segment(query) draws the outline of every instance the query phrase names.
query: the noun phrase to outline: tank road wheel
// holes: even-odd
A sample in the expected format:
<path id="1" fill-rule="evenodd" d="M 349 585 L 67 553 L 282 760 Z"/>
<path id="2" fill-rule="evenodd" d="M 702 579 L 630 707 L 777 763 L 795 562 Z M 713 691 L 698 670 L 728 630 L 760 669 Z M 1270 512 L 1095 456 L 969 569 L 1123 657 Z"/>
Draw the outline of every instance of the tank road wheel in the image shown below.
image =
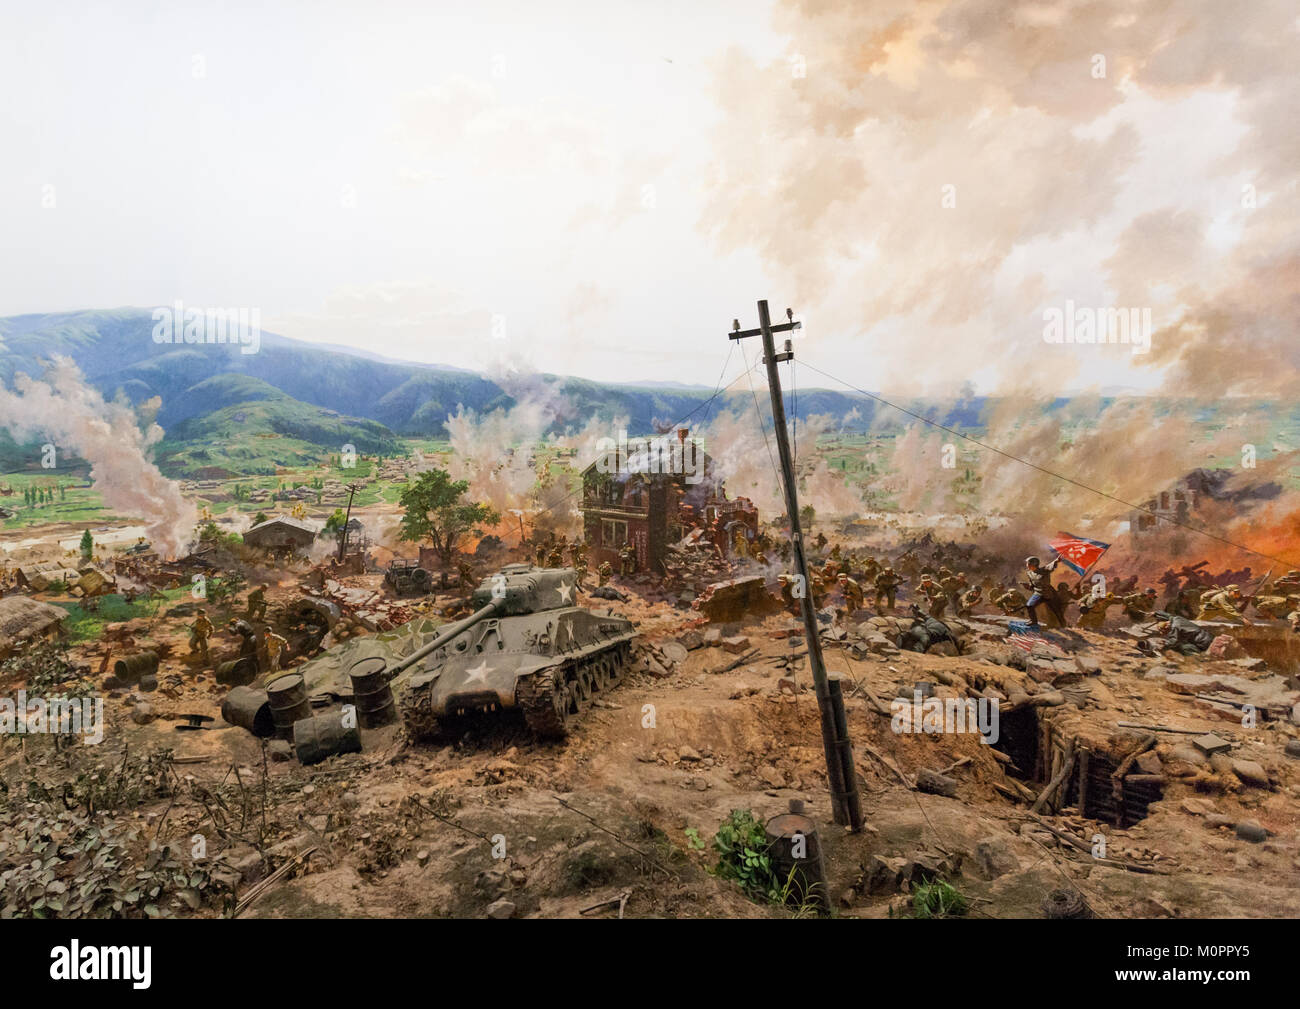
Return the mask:
<path id="1" fill-rule="evenodd" d="M 517 699 L 530 729 L 541 738 L 560 739 L 567 736 L 572 698 L 570 689 L 564 681 L 564 671 L 562 667 L 553 667 L 538 672 L 521 680 L 517 689 Z"/>
<path id="2" fill-rule="evenodd" d="M 573 692 L 578 712 L 583 713 L 590 706 L 595 686 L 594 675 L 592 667 L 590 663 L 582 665 L 577 671 L 573 683 Z"/>
<path id="3" fill-rule="evenodd" d="M 601 692 L 608 691 L 611 685 L 610 664 L 610 658 L 606 655 L 600 655 L 594 660 L 593 667 L 594 680 L 596 689 Z"/>
<path id="4" fill-rule="evenodd" d="M 419 742 L 428 740 L 438 733 L 438 722 L 433 710 L 432 691 L 409 687 L 402 693 L 401 714 L 408 742 Z"/>

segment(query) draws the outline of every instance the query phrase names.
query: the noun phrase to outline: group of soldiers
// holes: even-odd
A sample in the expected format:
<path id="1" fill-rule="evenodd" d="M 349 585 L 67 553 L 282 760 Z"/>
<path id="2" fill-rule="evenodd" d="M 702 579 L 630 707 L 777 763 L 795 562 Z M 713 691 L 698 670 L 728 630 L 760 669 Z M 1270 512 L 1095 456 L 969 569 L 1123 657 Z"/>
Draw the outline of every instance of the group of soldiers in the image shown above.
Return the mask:
<path id="1" fill-rule="evenodd" d="M 916 579 L 911 598 L 929 617 L 969 616 L 981 605 L 995 607 L 1005 615 L 1027 617 L 1030 626 L 1102 628 L 1109 610 L 1118 607 L 1133 622 L 1150 621 L 1159 613 L 1189 621 L 1250 622 L 1249 607 L 1265 618 L 1288 620 L 1300 630 L 1300 570 L 1289 571 L 1272 582 L 1271 594 L 1263 594 L 1268 578 L 1250 595 L 1236 581 L 1224 584 L 1201 572 L 1207 561 L 1161 577 L 1168 593 L 1162 602 L 1155 587 L 1140 588 L 1137 574 L 1116 582 L 1108 592 L 1083 583 L 1053 582 L 1060 557 L 1045 563 L 1038 557 L 1026 557 L 1023 570 L 1012 585 L 986 574 L 977 582 L 945 563 L 927 564 L 913 549 L 904 553 L 897 562 L 902 575 L 889 563 L 832 545 L 821 534 L 811 543 L 824 558 L 810 564 L 810 584 L 807 590 L 818 609 L 836 594 L 847 616 L 869 607 L 881 615 L 894 613 L 900 587 Z M 797 577 L 784 573 L 777 578 L 781 601 L 793 612 L 798 612 Z M 1078 616 L 1071 622 L 1069 607 L 1077 606 Z"/>
<path id="2" fill-rule="evenodd" d="M 533 547 L 534 566 L 540 567 L 557 568 L 565 566 L 566 552 L 568 557 L 568 566 L 574 569 L 579 587 L 584 589 L 589 575 L 589 548 L 585 540 L 577 539 L 570 543 L 564 533 L 556 537 L 553 533 L 546 539 L 539 533 Z M 618 576 L 625 578 L 632 576 L 637 570 L 637 552 L 633 543 L 627 542 L 617 550 Z M 615 574 L 614 565 L 606 559 L 597 568 L 596 573 L 599 586 L 606 586 Z"/>
<path id="3" fill-rule="evenodd" d="M 267 606 L 265 586 L 260 585 L 253 588 L 246 597 L 244 618 L 231 617 L 226 625 L 226 631 L 239 636 L 241 640 L 239 657 L 256 657 L 260 648 L 265 650 L 265 671 L 279 671 L 288 646 L 287 640 L 265 623 Z M 194 622 L 189 627 L 190 634 L 189 645 L 191 656 L 197 656 L 204 667 L 210 663 L 209 639 L 216 630 L 204 608 L 198 608 Z M 259 622 L 262 626 L 260 646 L 256 626 Z"/>

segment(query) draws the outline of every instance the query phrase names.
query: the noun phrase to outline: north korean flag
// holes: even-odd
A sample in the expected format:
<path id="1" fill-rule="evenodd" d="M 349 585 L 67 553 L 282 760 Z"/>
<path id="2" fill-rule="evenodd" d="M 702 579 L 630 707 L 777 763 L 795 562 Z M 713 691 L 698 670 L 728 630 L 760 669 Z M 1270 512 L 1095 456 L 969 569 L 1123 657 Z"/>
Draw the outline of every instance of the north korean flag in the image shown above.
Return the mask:
<path id="1" fill-rule="evenodd" d="M 1049 544 L 1050 549 L 1068 566 L 1081 576 L 1097 561 L 1108 548 L 1110 544 L 1064 532 L 1059 532 Z"/>

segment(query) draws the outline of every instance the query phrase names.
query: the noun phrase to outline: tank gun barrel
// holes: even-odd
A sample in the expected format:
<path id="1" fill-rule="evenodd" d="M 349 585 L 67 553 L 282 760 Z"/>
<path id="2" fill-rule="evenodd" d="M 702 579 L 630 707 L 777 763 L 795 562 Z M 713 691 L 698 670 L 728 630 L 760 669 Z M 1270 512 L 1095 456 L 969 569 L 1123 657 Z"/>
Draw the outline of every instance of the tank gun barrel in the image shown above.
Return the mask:
<path id="1" fill-rule="evenodd" d="M 387 674 L 390 679 L 443 646 L 448 642 L 471 627 L 499 611 L 504 605 L 505 599 L 495 599 L 469 616 L 441 629 L 435 638 L 388 669 Z"/>

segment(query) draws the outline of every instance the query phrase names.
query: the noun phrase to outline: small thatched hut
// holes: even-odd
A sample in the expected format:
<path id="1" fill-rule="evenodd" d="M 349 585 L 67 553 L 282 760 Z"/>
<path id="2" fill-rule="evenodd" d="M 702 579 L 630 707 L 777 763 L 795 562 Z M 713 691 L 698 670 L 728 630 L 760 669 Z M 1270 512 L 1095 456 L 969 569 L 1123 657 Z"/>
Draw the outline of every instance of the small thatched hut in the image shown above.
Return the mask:
<path id="1" fill-rule="evenodd" d="M 59 607 L 23 596 L 10 596 L 0 600 L 0 659 L 6 658 L 35 640 L 52 638 L 60 634 L 62 622 L 68 615 L 67 611 Z"/>

